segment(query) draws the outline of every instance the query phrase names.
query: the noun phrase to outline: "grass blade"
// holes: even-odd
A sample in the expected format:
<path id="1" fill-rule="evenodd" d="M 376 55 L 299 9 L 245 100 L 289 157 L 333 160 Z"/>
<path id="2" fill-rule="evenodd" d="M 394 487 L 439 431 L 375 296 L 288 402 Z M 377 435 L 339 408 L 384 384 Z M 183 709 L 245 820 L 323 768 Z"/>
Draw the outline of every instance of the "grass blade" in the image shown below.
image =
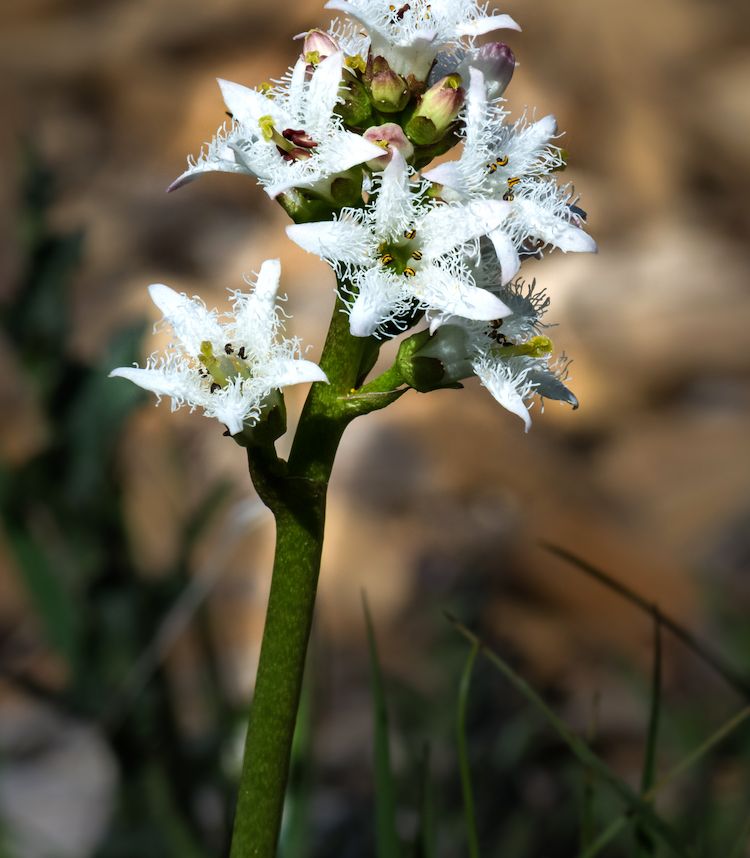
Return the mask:
<path id="1" fill-rule="evenodd" d="M 679 777 L 715 747 L 750 717 L 750 705 L 731 718 L 650 788 L 643 796 L 643 801 L 651 801 L 659 791 Z M 581 854 L 578 858 L 593 858 L 620 833 L 629 821 L 630 814 L 626 814 L 613 821 L 590 848 Z"/>
<path id="2" fill-rule="evenodd" d="M 396 858 L 400 853 L 400 846 L 396 830 L 396 810 L 395 785 L 391 768 L 387 709 L 383 681 L 378 657 L 374 630 L 366 596 L 363 591 L 362 598 L 367 633 L 373 702 L 376 809 L 376 858 Z"/>
<path id="3" fill-rule="evenodd" d="M 729 855 L 729 858 L 742 858 L 746 853 L 746 848 L 750 840 L 750 815 L 746 821 L 740 833 L 740 835 L 732 849 Z"/>
<path id="4" fill-rule="evenodd" d="M 641 784 L 641 793 L 645 800 L 656 779 L 656 755 L 660 722 L 661 705 L 662 661 L 661 617 L 655 612 L 654 617 L 654 646 L 650 713 Z M 641 826 L 636 826 L 636 858 L 647 858 L 656 854 L 656 844 L 650 836 Z"/>
<path id="5" fill-rule="evenodd" d="M 472 672 L 479 650 L 479 642 L 474 642 L 466 662 L 461 678 L 459 688 L 457 719 L 457 737 L 459 765 L 464 808 L 469 858 L 479 858 L 479 850 L 474 801 L 473 794 L 466 736 L 466 713 Z"/>
<path id="6" fill-rule="evenodd" d="M 419 824 L 414 852 L 415 858 L 437 858 L 437 830 L 432 782 L 430 772 L 430 752 L 429 745 L 425 745 L 420 766 Z"/>
<path id="7" fill-rule="evenodd" d="M 675 855 L 685 858 L 691 854 L 676 831 L 657 815 L 647 803 L 612 771 L 601 758 L 592 751 L 589 746 L 573 733 L 531 686 L 496 653 L 481 642 L 478 637 L 456 619 L 448 614 L 449 619 L 459 632 L 489 660 L 506 678 L 545 718 L 564 742 L 583 765 L 589 767 L 594 774 L 611 788 L 650 831 L 657 835 L 670 847 Z"/>
<path id="8" fill-rule="evenodd" d="M 541 545 L 551 553 L 569 563 L 642 610 L 660 617 L 661 624 L 680 640 L 740 694 L 750 699 L 750 680 L 740 674 L 691 632 L 659 609 L 657 605 L 653 604 L 623 583 L 597 567 L 565 549 L 542 540 Z"/>
<path id="9" fill-rule="evenodd" d="M 594 841 L 595 815 L 594 811 L 595 795 L 595 775 L 588 766 L 583 769 L 583 782 L 580 823 L 580 834 L 581 850 L 588 848 Z M 600 700 L 600 696 L 598 692 L 593 697 L 591 719 L 588 734 L 588 741 L 591 745 L 595 739 L 597 731 Z"/>

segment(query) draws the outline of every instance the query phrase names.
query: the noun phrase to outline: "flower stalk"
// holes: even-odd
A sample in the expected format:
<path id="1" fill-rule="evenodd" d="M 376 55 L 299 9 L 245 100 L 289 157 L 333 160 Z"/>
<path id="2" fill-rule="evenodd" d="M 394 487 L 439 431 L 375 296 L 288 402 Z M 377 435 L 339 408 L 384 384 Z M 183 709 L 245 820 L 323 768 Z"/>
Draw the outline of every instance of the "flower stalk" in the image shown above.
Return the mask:
<path id="1" fill-rule="evenodd" d="M 273 513 L 276 521 L 276 546 L 272 580 L 253 701 L 251 707 L 230 858 L 272 858 L 276 855 L 293 737 L 314 608 L 323 542 L 327 488 L 335 456 L 343 432 L 354 417 L 379 409 L 398 399 L 406 389 L 398 372 L 388 371 L 357 394 L 356 387 L 371 341 L 351 335 L 341 301 L 337 300 L 320 363 L 330 383 L 312 386 L 299 422 L 288 463 L 278 458 L 271 442 L 248 448 L 249 470 L 259 495 Z"/>

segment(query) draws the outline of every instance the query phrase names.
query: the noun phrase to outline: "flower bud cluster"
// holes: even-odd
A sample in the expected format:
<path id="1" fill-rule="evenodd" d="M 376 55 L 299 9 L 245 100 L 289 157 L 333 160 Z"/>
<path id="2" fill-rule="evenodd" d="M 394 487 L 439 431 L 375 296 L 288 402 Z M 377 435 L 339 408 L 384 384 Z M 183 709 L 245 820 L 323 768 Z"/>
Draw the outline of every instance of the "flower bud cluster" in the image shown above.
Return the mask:
<path id="1" fill-rule="evenodd" d="M 253 176 L 293 219 L 286 233 L 297 244 L 327 261 L 335 269 L 353 336 L 387 339 L 427 321 L 427 328 L 403 341 L 397 362 L 405 383 L 420 391 L 457 384 L 475 374 L 498 402 L 522 418 L 528 429 L 530 401 L 536 396 L 578 404 L 564 383 L 567 361 L 553 357 L 551 341 L 539 331 L 547 299 L 517 280 L 523 261 L 557 247 L 564 252 L 594 252 L 596 244 L 584 230 L 585 217 L 569 185 L 558 184 L 557 176 L 567 165 L 554 118 L 508 120 L 505 98 L 517 63 L 512 48 L 499 40 L 477 46 L 476 38 L 504 29 L 521 29 L 509 15 L 493 13 L 480 0 L 412 0 L 396 5 L 385 0 L 329 0 L 325 7 L 343 15 L 326 30 L 316 29 L 299 35 L 300 57 L 281 81 L 252 88 L 219 80 L 230 119 L 169 189 L 176 189 L 206 172 L 223 171 Z M 457 155 L 432 165 L 432 161 L 462 143 Z"/>

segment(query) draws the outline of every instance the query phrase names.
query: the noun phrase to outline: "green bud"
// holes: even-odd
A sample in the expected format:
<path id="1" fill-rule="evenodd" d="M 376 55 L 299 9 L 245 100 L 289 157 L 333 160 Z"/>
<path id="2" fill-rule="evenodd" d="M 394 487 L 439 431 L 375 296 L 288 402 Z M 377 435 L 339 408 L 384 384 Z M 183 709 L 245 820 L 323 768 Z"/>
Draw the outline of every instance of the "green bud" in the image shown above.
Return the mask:
<path id="1" fill-rule="evenodd" d="M 370 84 L 370 90 L 375 108 L 383 113 L 394 113 L 403 110 L 409 101 L 409 90 L 404 79 L 389 69 L 378 72 L 373 77 Z"/>
<path id="2" fill-rule="evenodd" d="M 361 204 L 362 194 L 362 180 L 363 176 L 361 168 L 352 168 L 348 172 L 333 179 L 331 183 L 331 196 L 336 205 L 340 207 L 355 206 L 359 203 Z"/>
<path id="3" fill-rule="evenodd" d="M 440 362 L 442 369 L 441 381 L 443 386 L 455 383 L 472 375 L 472 350 L 469 335 L 464 328 L 454 325 L 447 324 L 442 326 L 431 337 L 414 352 L 413 360 L 436 360 Z"/>
<path id="4" fill-rule="evenodd" d="M 472 374 L 471 361 L 466 357 L 468 344 L 464 330 L 451 326 L 445 326 L 439 329 L 438 334 L 431 336 L 427 330 L 415 334 L 403 341 L 398 353 L 396 362 L 402 377 L 411 387 L 420 392 L 424 392 L 447 387 L 459 387 L 458 380 Z M 434 347 L 439 336 L 448 327 L 464 336 L 462 342 L 455 342 L 447 350 Z M 457 363 L 456 356 L 460 352 L 463 361 L 468 365 L 468 370 L 458 376 L 447 371 L 447 367 Z M 442 342 L 446 339 L 443 335 Z"/>
<path id="5" fill-rule="evenodd" d="M 465 103 L 465 91 L 461 85 L 461 77 L 455 73 L 443 78 L 425 92 L 405 128 L 407 136 L 417 145 L 428 146 L 438 142 L 447 132 Z"/>
<path id="6" fill-rule="evenodd" d="M 339 94 L 343 101 L 336 106 L 336 113 L 341 116 L 347 126 L 357 128 L 370 126 L 372 119 L 372 105 L 367 91 L 364 85 L 353 74 L 345 74 L 345 81 L 339 89 Z"/>

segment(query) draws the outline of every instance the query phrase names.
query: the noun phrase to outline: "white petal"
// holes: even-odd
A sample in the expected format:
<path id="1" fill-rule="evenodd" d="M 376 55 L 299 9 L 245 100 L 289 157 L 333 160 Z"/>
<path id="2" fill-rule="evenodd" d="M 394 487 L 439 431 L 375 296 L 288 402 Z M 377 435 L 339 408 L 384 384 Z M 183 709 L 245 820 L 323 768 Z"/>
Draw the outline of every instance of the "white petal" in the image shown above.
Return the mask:
<path id="1" fill-rule="evenodd" d="M 520 269 L 521 261 L 514 243 L 508 234 L 501 227 L 490 232 L 488 236 L 491 240 L 501 267 L 502 280 L 500 285 L 505 285 L 513 279 Z"/>
<path id="2" fill-rule="evenodd" d="M 401 151 L 394 150 L 390 161 L 383 172 L 375 204 L 375 232 L 379 237 L 392 239 L 401 235 L 403 231 L 411 226 L 413 210 L 413 198 L 409 178 L 409 170 Z"/>
<path id="3" fill-rule="evenodd" d="M 135 367 L 121 367 L 113 370 L 109 373 L 109 377 L 118 377 L 127 379 L 138 386 L 159 396 L 169 396 L 179 401 L 189 396 L 189 390 L 184 377 L 178 373 L 170 373 L 160 369 L 147 369 Z"/>
<path id="4" fill-rule="evenodd" d="M 376 268 L 367 269 L 357 280 L 358 293 L 350 309 L 350 332 L 353 336 L 364 337 L 374 334 L 381 325 L 390 320 L 408 306 L 410 297 L 406 291 L 406 278 L 391 274 Z"/>
<path id="5" fill-rule="evenodd" d="M 488 361 L 480 361 L 475 364 L 474 369 L 483 386 L 487 388 L 495 400 L 510 412 L 515 414 L 523 420 L 526 433 L 531 427 L 531 417 L 522 397 L 518 392 L 512 376 L 499 366 Z"/>
<path id="6" fill-rule="evenodd" d="M 499 298 L 490 292 L 460 279 L 446 270 L 431 266 L 422 268 L 412 280 L 415 296 L 429 307 L 433 307 L 445 315 L 452 315 L 478 321 L 490 321 L 510 315 L 512 311 Z"/>
<path id="7" fill-rule="evenodd" d="M 259 119 L 266 115 L 271 115 L 277 123 L 284 124 L 284 112 L 280 110 L 274 100 L 268 98 L 258 91 L 239 84 L 222 79 L 217 79 L 226 107 L 235 119 L 257 135 L 259 131 Z"/>
<path id="8" fill-rule="evenodd" d="M 369 231 L 359 223 L 353 220 L 345 218 L 340 220 L 325 221 L 302 224 L 293 224 L 286 227 L 287 236 L 305 250 L 333 263 L 365 264 L 370 258 L 369 248 L 370 240 Z"/>
<path id="9" fill-rule="evenodd" d="M 420 227 L 423 237 L 422 251 L 427 259 L 434 259 L 469 241 L 486 235 L 503 223 L 511 209 L 510 203 L 497 200 L 478 200 L 464 204 L 435 206 L 421 219 Z"/>
<path id="10" fill-rule="evenodd" d="M 207 341 L 216 346 L 220 346 L 224 337 L 223 329 L 216 319 L 216 313 L 208 310 L 199 300 L 177 292 L 163 284 L 151 284 L 148 289 L 151 299 L 162 312 L 166 321 L 170 324 L 186 352 L 194 356 L 199 354 L 202 342 Z"/>
<path id="11" fill-rule="evenodd" d="M 325 133 L 326 127 L 339 97 L 338 92 L 342 79 L 343 55 L 340 51 L 324 59 L 317 67 L 314 72 L 308 88 L 306 109 L 307 119 L 307 125 L 306 130 L 314 136 Z"/>
<path id="12" fill-rule="evenodd" d="M 383 155 L 383 149 L 360 135 L 348 131 L 337 136 L 335 143 L 336 147 L 340 147 L 342 151 L 341 155 L 337 160 L 337 168 L 340 173 L 364 162 Z"/>
<path id="13" fill-rule="evenodd" d="M 557 135 L 558 131 L 556 116 L 550 114 L 546 116 L 534 123 L 524 132 L 529 135 L 532 141 L 532 145 L 539 146 L 546 144 Z"/>
<path id="14" fill-rule="evenodd" d="M 234 324 L 229 335 L 236 350 L 243 345 L 253 361 L 265 361 L 269 355 L 278 326 L 276 307 L 276 299 L 280 278 L 280 260 L 267 260 L 262 264 L 255 287 L 251 293 L 234 293 Z"/>
<path id="15" fill-rule="evenodd" d="M 450 161 L 439 165 L 431 170 L 422 173 L 423 177 L 429 181 L 434 183 L 443 185 L 450 188 L 460 189 L 463 184 L 462 173 L 459 165 L 460 161 Z"/>
<path id="16" fill-rule="evenodd" d="M 456 27 L 456 33 L 460 36 L 478 36 L 495 31 L 499 29 L 510 29 L 521 31 L 521 28 L 512 17 L 506 14 L 485 16 L 471 21 L 460 24 Z"/>
<path id="17" fill-rule="evenodd" d="M 263 300 L 269 307 L 274 307 L 277 294 L 280 282 L 281 270 L 281 263 L 279 259 L 271 259 L 263 261 L 253 293 L 258 299 Z"/>
<path id="18" fill-rule="evenodd" d="M 287 90 L 288 94 L 288 106 L 290 117 L 287 127 L 292 127 L 304 117 L 307 100 L 306 85 L 306 79 L 307 63 L 304 57 L 300 57 L 293 68 L 289 83 Z"/>
<path id="19" fill-rule="evenodd" d="M 353 18 L 363 24 L 368 30 L 377 31 L 380 17 L 377 13 L 377 10 L 373 9 L 373 14 L 368 15 L 368 10 L 355 9 L 347 0 L 328 0 L 323 8 L 339 11 Z"/>
<path id="20" fill-rule="evenodd" d="M 176 179 L 166 189 L 168 193 L 177 190 L 207 172 L 222 172 L 246 174 L 250 173 L 244 164 L 238 163 L 231 148 L 227 145 L 222 147 L 220 151 L 211 153 L 206 157 L 201 157 Z"/>
<path id="21" fill-rule="evenodd" d="M 556 246 L 565 252 L 597 252 L 597 245 L 594 239 L 582 229 L 569 224 L 563 224 L 556 232 L 554 242 Z"/>
<path id="22" fill-rule="evenodd" d="M 323 382 L 328 382 L 327 376 L 318 365 L 311 361 L 298 359 L 279 360 L 274 366 L 267 379 L 275 388 L 279 388 L 300 383 Z"/>

